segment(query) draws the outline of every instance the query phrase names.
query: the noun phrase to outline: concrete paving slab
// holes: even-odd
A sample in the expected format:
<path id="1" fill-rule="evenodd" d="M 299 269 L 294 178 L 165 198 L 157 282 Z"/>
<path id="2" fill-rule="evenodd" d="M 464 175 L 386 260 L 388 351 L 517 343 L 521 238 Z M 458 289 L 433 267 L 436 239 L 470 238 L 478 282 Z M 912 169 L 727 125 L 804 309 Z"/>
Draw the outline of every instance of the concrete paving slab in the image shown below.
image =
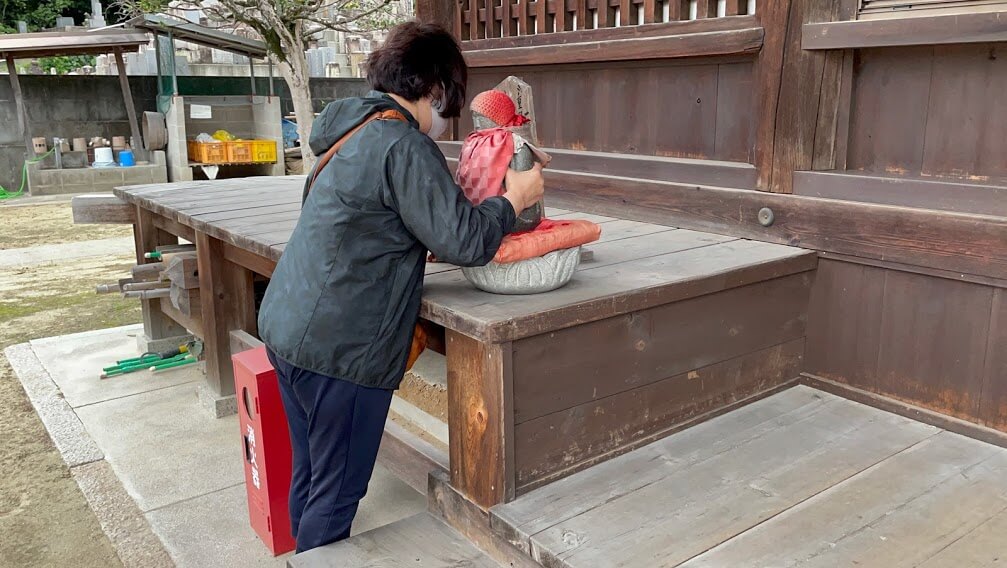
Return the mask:
<path id="1" fill-rule="evenodd" d="M 248 524 L 246 494 L 244 484 L 235 486 L 146 513 L 152 529 L 161 540 L 179 568 L 217 566 L 269 567 L 284 566 L 291 553 L 274 558 Z M 371 481 L 368 494 L 362 502 L 353 527 L 353 534 L 359 534 L 426 510 L 426 499 L 378 465 Z"/>
<path id="2" fill-rule="evenodd" d="M 0 250 L 0 268 L 37 265 L 68 259 L 99 257 L 121 254 L 128 254 L 134 252 L 134 242 L 132 237 L 115 237 L 88 241 L 84 243 L 74 242 L 4 250 Z"/>
<path id="3" fill-rule="evenodd" d="M 72 408 L 62 397 L 58 388 L 28 342 L 6 348 L 4 353 L 36 411 L 61 455 L 69 468 L 103 459 L 104 455 L 87 431 Z"/>
<path id="4" fill-rule="evenodd" d="M 6 349 L 6 354 L 82 490 L 126 567 L 197 566 L 284 566 L 285 558 L 273 558 L 248 524 L 240 439 L 236 416 L 219 419 L 210 418 L 197 401 L 198 372 L 178 384 L 155 388 L 138 377 L 117 383 L 95 379 L 102 363 L 135 352 L 131 336 L 142 331 L 138 325 L 33 341 Z M 426 498 L 378 465 L 352 530 L 355 535 L 426 510 Z M 67 389 L 65 399 L 57 383 Z"/>
<path id="5" fill-rule="evenodd" d="M 248 522 L 245 486 L 241 484 L 149 512 L 145 515 L 154 533 L 159 537 L 178 568 L 198 568 L 219 566 L 262 567 L 283 567 L 288 555 L 274 558 L 264 544 L 260 541 Z"/>
<path id="6" fill-rule="evenodd" d="M 34 340 L 29 343 L 71 407 L 76 408 L 86 405 L 167 387 L 199 381 L 203 378 L 198 365 L 182 367 L 155 374 L 145 371 L 103 379 L 99 378 L 102 368 L 112 364 L 117 360 L 140 355 L 135 337 L 143 332 L 142 324 L 92 331 L 59 337 Z"/>
<path id="7" fill-rule="evenodd" d="M 352 535 L 359 534 L 419 513 L 427 509 L 427 497 L 415 490 L 379 464 L 376 466 L 369 485 L 367 494 L 361 502 L 351 530 Z"/>
<path id="8" fill-rule="evenodd" d="M 130 494 L 144 512 L 223 489 L 243 482 L 244 476 L 237 416 L 218 419 L 210 417 L 198 404 L 195 384 L 184 384 L 85 406 L 77 409 L 78 416 L 106 457 Z"/>
<path id="9" fill-rule="evenodd" d="M 105 534 L 109 537 L 118 556 L 125 568 L 171 568 L 174 564 L 160 540 L 153 532 L 147 520 L 122 485 L 107 461 L 103 460 L 73 468 L 71 473 L 98 519 Z"/>

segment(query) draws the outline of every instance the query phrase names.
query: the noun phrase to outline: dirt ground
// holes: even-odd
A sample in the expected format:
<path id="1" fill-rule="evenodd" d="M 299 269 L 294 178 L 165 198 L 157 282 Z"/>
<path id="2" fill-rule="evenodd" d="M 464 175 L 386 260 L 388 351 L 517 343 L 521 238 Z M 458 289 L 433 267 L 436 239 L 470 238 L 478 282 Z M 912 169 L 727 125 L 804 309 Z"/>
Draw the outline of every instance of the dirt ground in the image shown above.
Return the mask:
<path id="1" fill-rule="evenodd" d="M 0 491 L 0 567 L 70 566 L 97 567 L 121 565 L 88 505 L 6 361 L 0 357 Z M 96 296 L 95 285 L 124 277 L 133 263 L 128 253 L 117 257 L 61 260 L 43 265 L 0 268 L 0 349 L 32 339 L 139 322 L 139 305 L 112 295 Z M 130 227 L 94 225 L 73 226 L 69 202 L 26 206 L 0 203 L 0 250 L 130 235 Z"/>
<path id="2" fill-rule="evenodd" d="M 132 236 L 131 227 L 124 225 L 105 225 L 99 224 L 73 225 L 71 209 L 68 202 L 28 205 L 26 201 L 16 199 L 0 205 L 0 250 L 37 246 L 40 245 Z"/>

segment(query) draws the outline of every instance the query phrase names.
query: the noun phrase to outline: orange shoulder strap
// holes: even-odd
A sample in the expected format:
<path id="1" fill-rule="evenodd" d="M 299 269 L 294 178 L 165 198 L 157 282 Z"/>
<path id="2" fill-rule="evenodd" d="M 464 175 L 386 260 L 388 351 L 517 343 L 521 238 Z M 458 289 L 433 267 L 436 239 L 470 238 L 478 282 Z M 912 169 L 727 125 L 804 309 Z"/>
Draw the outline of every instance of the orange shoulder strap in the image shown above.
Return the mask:
<path id="1" fill-rule="evenodd" d="M 339 151 L 346 141 L 372 121 L 377 120 L 396 120 L 407 121 L 406 117 L 400 112 L 394 109 L 387 109 L 370 115 L 362 122 L 347 133 L 328 149 L 324 155 L 320 158 L 311 175 L 311 178 L 306 187 L 303 198 L 306 198 L 319 173 L 338 151 Z"/>

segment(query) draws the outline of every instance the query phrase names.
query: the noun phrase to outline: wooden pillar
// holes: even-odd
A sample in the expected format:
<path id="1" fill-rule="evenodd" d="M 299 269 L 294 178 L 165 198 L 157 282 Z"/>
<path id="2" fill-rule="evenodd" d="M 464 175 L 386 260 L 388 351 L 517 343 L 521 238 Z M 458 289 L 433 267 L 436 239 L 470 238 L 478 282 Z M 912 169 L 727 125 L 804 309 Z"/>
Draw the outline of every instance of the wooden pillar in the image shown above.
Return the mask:
<path id="1" fill-rule="evenodd" d="M 455 34 L 456 38 L 460 39 L 459 30 L 455 28 L 455 11 L 459 9 L 456 5 L 456 0 L 418 0 L 416 6 L 417 14 L 417 18 L 424 22 L 438 24 L 451 31 Z"/>
<path id="2" fill-rule="evenodd" d="M 161 245 L 177 244 L 178 238 L 154 226 L 154 217 L 150 211 L 137 206 L 136 211 L 136 223 L 134 227 L 134 235 L 137 263 L 142 264 L 155 261 L 145 259 L 143 254 L 154 250 Z M 147 340 L 156 340 L 186 336 L 190 333 L 187 330 L 162 312 L 160 299 L 141 300 L 144 331 Z"/>
<path id="3" fill-rule="evenodd" d="M 851 0 L 807 0 L 799 2 L 780 0 L 760 4 L 759 18 L 765 30 L 764 44 L 755 68 L 759 97 L 755 157 L 758 188 L 779 193 L 793 193 L 793 171 L 811 170 L 816 167 L 831 168 L 836 163 L 837 145 L 837 129 L 843 78 L 851 68 L 845 61 L 843 51 L 808 51 L 802 49 L 803 25 L 807 23 L 827 22 L 850 16 Z"/>
<path id="4" fill-rule="evenodd" d="M 757 93 L 754 162 L 757 172 L 757 187 L 762 190 L 770 190 L 772 182 L 774 149 L 776 130 L 776 118 L 781 86 L 781 81 L 788 24 L 792 4 L 792 0 L 776 0 L 758 3 L 757 15 L 764 30 L 764 41 L 754 68 L 756 92 Z"/>
<path id="5" fill-rule="evenodd" d="M 26 151 L 26 156 L 30 158 L 34 156 L 34 150 L 31 138 L 30 130 L 27 112 L 24 103 L 24 99 L 19 80 L 13 56 L 7 53 L 6 61 L 13 93 L 16 105 L 16 111 L 18 115 L 18 124 L 24 140 Z"/>
<path id="6" fill-rule="evenodd" d="M 473 502 L 485 509 L 514 498 L 515 492 L 512 391 L 511 344 L 485 344 L 456 332 L 447 331 L 446 348 L 448 376 L 448 415 L 450 438 L 450 473 L 451 485 Z"/>
<path id="7" fill-rule="evenodd" d="M 131 149 L 139 156 L 146 156 L 140 131 L 135 108 L 128 79 L 121 49 L 116 49 L 114 52 L 122 94 L 126 108 L 132 136 L 134 143 L 138 146 Z"/>
<path id="8" fill-rule="evenodd" d="M 233 371 L 230 356 L 230 331 L 239 330 L 256 334 L 256 319 L 254 299 L 253 273 L 247 269 L 226 259 L 224 252 L 224 243 L 198 230 L 195 235 L 200 292 L 200 304 L 204 335 L 203 340 L 206 365 L 206 379 L 209 386 L 218 397 L 226 397 L 235 394 Z"/>
<path id="9" fill-rule="evenodd" d="M 778 193 L 793 193 L 793 172 L 813 169 L 817 136 L 822 152 L 833 151 L 836 131 L 835 124 L 836 104 L 839 98 L 843 51 L 810 51 L 802 49 L 803 23 L 835 21 L 838 17 L 841 0 L 806 0 L 792 5 L 784 54 L 784 63 L 781 73 L 781 86 L 776 116 L 773 168 L 770 189 Z M 823 122 L 819 131 L 819 119 Z"/>

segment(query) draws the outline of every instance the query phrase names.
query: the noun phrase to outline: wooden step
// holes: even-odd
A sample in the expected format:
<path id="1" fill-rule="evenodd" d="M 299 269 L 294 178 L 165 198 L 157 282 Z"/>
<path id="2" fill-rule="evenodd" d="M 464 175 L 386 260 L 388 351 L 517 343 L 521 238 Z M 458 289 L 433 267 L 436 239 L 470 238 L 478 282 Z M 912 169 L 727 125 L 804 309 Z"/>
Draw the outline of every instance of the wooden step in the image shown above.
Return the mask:
<path id="1" fill-rule="evenodd" d="M 472 545 L 457 532 L 429 513 L 421 513 L 352 537 L 344 541 L 293 556 L 287 563 L 287 568 L 502 568 L 499 564 Z"/>
<path id="2" fill-rule="evenodd" d="M 549 568 L 772 566 L 932 566 L 978 566 L 1007 556 L 1007 539 L 990 536 L 1007 526 L 1007 450 L 803 386 L 797 386 L 531 492 L 491 510 L 492 530 Z"/>

